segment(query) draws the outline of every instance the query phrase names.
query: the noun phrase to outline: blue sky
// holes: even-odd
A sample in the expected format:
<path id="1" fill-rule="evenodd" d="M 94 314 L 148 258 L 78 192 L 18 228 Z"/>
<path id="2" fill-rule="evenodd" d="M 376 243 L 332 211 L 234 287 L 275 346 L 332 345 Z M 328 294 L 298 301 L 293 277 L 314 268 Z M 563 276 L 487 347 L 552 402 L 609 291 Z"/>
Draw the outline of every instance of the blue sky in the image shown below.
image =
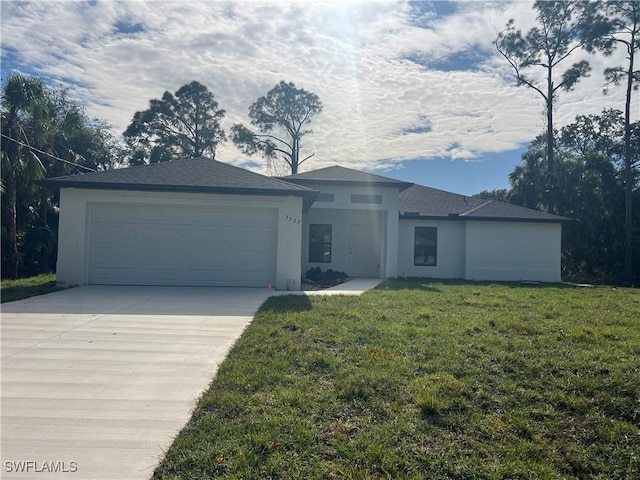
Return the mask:
<path id="1" fill-rule="evenodd" d="M 68 87 L 72 96 L 86 108 L 88 115 L 109 121 L 119 133 L 125 129 L 136 111 L 147 108 L 148 101 L 195 79 L 207 85 L 227 113 L 222 126 L 227 130 L 236 122 L 248 123 L 248 106 L 283 79 L 317 94 L 325 106 L 323 113 L 312 121 L 313 134 L 305 138 L 303 153 L 316 155 L 303 165 L 303 171 L 338 164 L 469 195 L 485 189 L 508 188 L 507 175 L 513 170 L 528 142 L 544 130 L 543 104 L 533 91 L 514 85 L 511 69 L 498 55 L 491 43 L 511 17 L 525 31 L 536 24 L 531 2 L 436 2 L 319 0 L 310 2 L 244 0 L 236 1 L 176 1 L 146 0 L 43 1 L 1 1 L 2 80 L 14 71 L 43 77 L 52 85 Z M 598 113 L 607 107 L 623 108 L 623 89 L 614 88 L 608 96 L 602 96 L 602 69 L 620 62 L 620 51 L 611 58 L 590 57 L 594 73 L 573 91 L 560 96 L 555 115 L 558 127 L 571 122 L 577 114 Z M 229 141 L 219 148 L 217 159 L 267 173 L 263 160 L 243 156 Z M 580 51 L 575 61 L 588 56 Z"/>

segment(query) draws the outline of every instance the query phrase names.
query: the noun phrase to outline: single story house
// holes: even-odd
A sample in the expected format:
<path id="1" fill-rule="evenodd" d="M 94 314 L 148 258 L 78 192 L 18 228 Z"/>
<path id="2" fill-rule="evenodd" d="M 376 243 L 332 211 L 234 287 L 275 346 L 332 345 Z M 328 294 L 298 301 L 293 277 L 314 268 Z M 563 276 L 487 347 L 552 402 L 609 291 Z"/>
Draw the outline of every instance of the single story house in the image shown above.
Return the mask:
<path id="1" fill-rule="evenodd" d="M 338 166 L 334 166 L 280 178 L 269 177 L 204 157 L 47 179 L 40 182 L 49 188 L 60 190 L 60 205 L 57 282 L 66 286 L 87 284 L 241 286 L 299 290 L 302 274 L 311 267 L 343 271 L 353 277 L 388 277 L 408 276 L 507 281 L 560 282 L 561 226 L 565 218 L 492 200 L 469 197 Z"/>

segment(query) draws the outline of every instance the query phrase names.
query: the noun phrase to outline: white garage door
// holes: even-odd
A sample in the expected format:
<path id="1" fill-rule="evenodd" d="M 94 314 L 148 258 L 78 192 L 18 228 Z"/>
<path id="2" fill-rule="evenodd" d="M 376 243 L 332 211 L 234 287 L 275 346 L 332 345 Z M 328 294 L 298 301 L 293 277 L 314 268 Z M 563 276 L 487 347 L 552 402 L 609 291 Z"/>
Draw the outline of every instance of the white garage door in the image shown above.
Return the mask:
<path id="1" fill-rule="evenodd" d="M 276 209 L 219 209 L 178 206 L 103 204 L 91 204 L 89 210 L 89 235 L 88 240 L 89 284 L 157 285 L 250 286 L 265 287 L 275 282 L 277 231 Z"/>

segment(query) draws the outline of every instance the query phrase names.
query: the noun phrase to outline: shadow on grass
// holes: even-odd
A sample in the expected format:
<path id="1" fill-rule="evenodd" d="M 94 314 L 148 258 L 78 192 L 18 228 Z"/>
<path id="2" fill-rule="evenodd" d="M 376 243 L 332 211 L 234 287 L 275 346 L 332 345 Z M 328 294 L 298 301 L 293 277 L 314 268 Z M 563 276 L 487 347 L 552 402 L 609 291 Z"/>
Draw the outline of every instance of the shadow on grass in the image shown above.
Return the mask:
<path id="1" fill-rule="evenodd" d="M 374 290 L 390 290 L 394 291 L 409 290 L 417 290 L 435 292 L 441 292 L 440 288 L 431 283 L 432 280 L 423 278 L 416 278 L 412 277 L 406 279 L 402 278 L 396 279 L 387 279 L 377 286 Z M 441 281 L 433 280 L 433 282 L 444 283 L 446 283 Z"/>
<path id="2" fill-rule="evenodd" d="M 304 295 L 283 295 L 269 298 L 261 307 L 257 313 L 275 313 L 300 312 L 309 311 L 312 309 L 312 305 L 308 296 Z"/>
<path id="3" fill-rule="evenodd" d="M 497 285 L 510 288 L 527 289 L 536 288 L 534 289 L 547 288 L 577 288 L 577 286 L 565 283 L 519 282 L 476 281 L 457 279 L 444 279 L 413 277 L 405 278 L 387 279 L 375 288 L 378 290 L 416 290 L 434 292 L 442 292 L 438 285 L 456 285 L 461 286 L 465 285 L 474 286 L 484 286 Z"/>

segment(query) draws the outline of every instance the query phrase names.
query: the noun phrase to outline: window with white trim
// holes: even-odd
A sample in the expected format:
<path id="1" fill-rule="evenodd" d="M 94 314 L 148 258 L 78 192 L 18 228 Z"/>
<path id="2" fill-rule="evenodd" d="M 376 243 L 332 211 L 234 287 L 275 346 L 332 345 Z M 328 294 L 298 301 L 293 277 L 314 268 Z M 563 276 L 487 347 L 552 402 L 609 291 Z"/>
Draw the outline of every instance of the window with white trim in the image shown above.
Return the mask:
<path id="1" fill-rule="evenodd" d="M 436 266 L 437 262 L 437 227 L 415 227 L 414 246 L 414 266 Z"/>

